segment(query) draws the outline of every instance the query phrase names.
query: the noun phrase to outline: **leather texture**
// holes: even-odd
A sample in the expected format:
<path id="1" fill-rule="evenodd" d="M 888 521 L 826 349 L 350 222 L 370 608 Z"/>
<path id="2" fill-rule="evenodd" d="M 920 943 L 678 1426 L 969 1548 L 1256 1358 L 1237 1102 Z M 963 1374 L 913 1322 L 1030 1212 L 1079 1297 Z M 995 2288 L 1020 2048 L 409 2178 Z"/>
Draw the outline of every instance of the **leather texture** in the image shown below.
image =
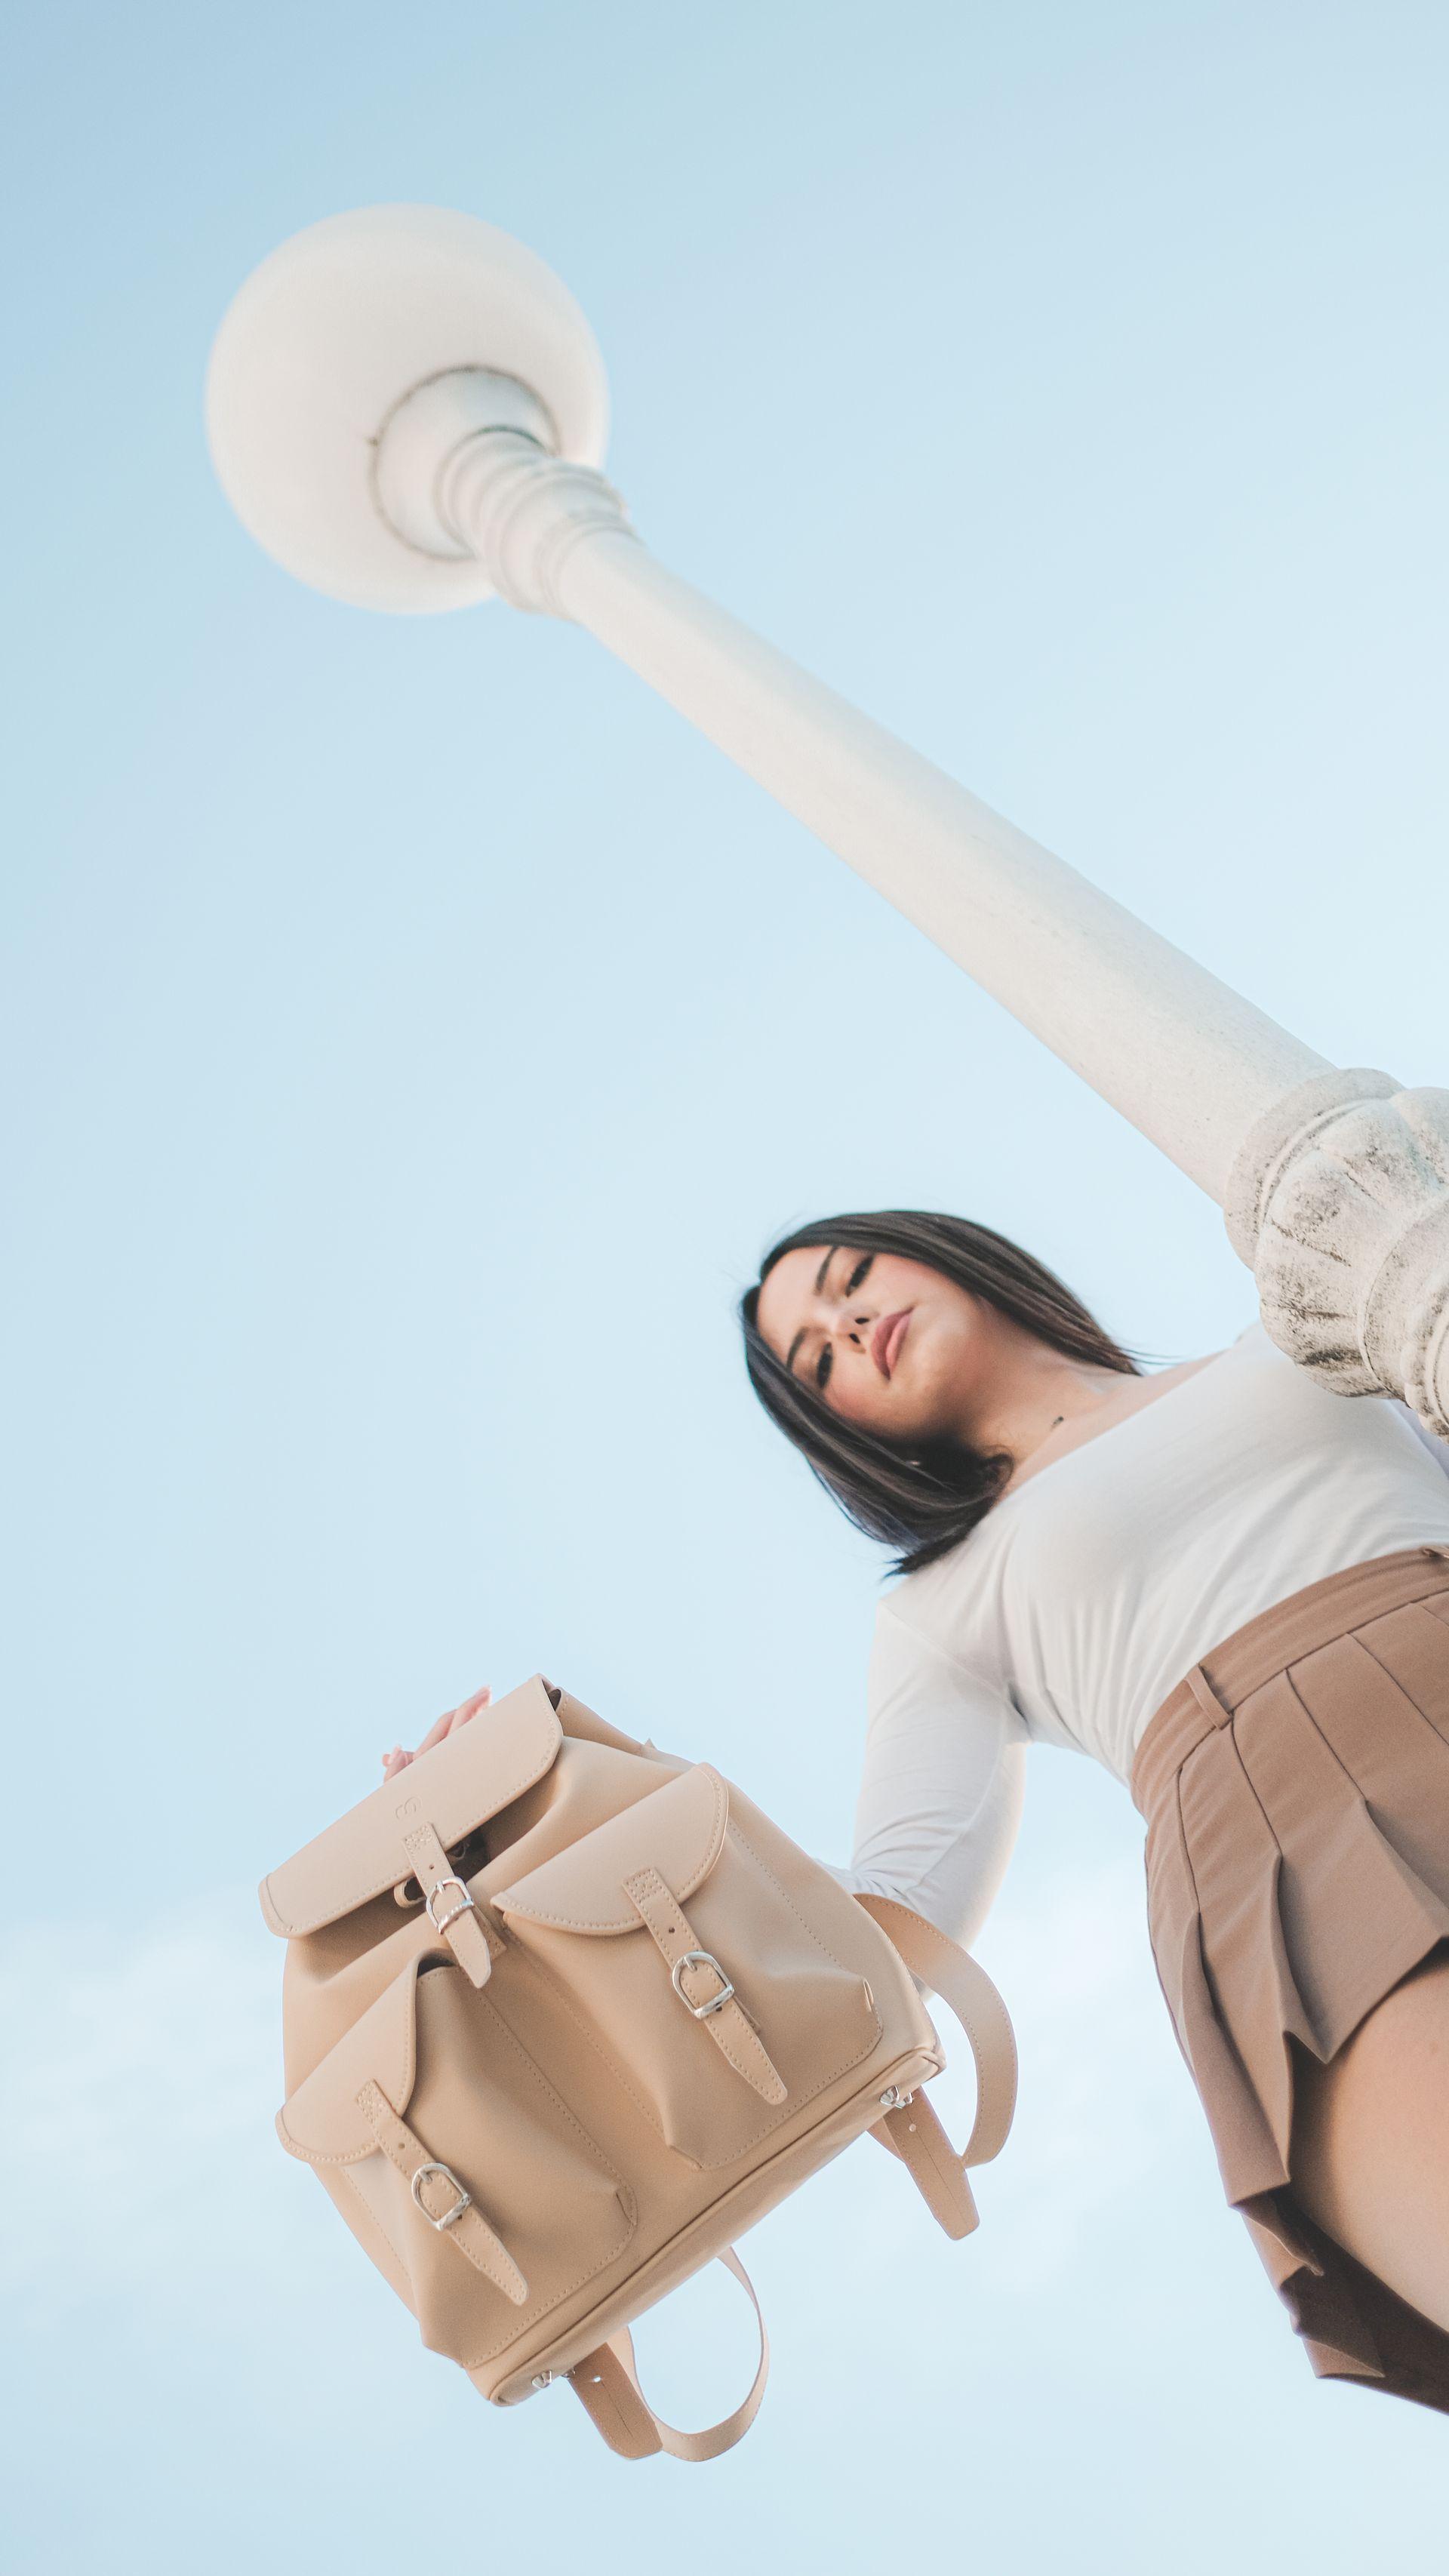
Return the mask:
<path id="1" fill-rule="evenodd" d="M 728 1793 L 723 1779 L 706 1764 L 687 1769 L 649 1798 L 645 1809 L 633 1804 L 568 1851 L 499 1892 L 504 1913 L 593 1938 L 637 1930 L 638 1913 L 626 1892 L 630 1877 L 644 1867 L 657 1867 L 681 1902 L 692 1894 L 720 1857 L 728 1813 Z"/>
<path id="2" fill-rule="evenodd" d="M 721 2259 L 754 2299 L 732 2239 L 867 2130 L 898 2157 L 949 2236 L 977 2224 L 965 2170 L 997 2152 L 1010 2124 L 1016 2065 L 1006 2011 L 980 1967 L 908 1908 L 882 1898 L 853 1898 L 715 1770 L 634 1740 L 537 1675 L 410 1765 L 267 1878 L 260 1893 L 267 1921 L 288 1940 L 283 2013 L 287 2095 L 277 2126 L 286 2151 L 311 2165 L 359 2242 L 414 2314 L 425 2343 L 455 2360 L 490 2401 L 506 2406 L 566 2377 L 601 2434 L 621 2456 L 708 2460 L 741 2439 L 760 2406 L 769 2362 L 764 2327 L 754 2384 L 722 2425 L 685 2433 L 655 2416 L 638 2382 L 629 2324 L 708 2261 Z M 977 2062 L 978 2114 L 965 2150 L 953 2150 L 919 2089 L 945 2062 L 916 1979 L 950 2004 Z"/>

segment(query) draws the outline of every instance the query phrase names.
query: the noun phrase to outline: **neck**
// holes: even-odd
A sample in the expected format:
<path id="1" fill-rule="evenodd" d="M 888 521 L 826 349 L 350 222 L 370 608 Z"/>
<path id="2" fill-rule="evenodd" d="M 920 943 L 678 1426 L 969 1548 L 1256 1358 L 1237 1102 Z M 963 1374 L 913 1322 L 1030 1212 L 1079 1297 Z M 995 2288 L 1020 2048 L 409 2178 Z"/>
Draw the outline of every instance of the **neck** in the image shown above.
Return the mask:
<path id="1" fill-rule="evenodd" d="M 1024 1336 L 1026 1348 L 1012 1355 L 1011 1364 L 993 1372 L 989 1386 L 965 1409 L 968 1418 L 959 1425 L 959 1435 L 978 1451 L 1008 1454 L 1014 1468 L 1022 1467 L 1058 1427 L 1096 1411 L 1122 1383 L 1122 1373 L 1100 1365 L 1071 1360 Z"/>

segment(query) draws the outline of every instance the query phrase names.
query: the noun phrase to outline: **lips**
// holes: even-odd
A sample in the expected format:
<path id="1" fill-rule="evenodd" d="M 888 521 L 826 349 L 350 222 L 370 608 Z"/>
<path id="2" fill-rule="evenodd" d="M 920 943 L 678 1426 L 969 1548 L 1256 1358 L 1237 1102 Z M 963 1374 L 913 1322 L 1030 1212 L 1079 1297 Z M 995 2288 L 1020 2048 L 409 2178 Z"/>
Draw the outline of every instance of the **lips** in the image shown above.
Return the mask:
<path id="1" fill-rule="evenodd" d="M 883 1376 L 889 1380 L 898 1361 L 907 1331 L 912 1310 L 898 1310 L 880 1319 L 871 1339 L 871 1357 Z"/>

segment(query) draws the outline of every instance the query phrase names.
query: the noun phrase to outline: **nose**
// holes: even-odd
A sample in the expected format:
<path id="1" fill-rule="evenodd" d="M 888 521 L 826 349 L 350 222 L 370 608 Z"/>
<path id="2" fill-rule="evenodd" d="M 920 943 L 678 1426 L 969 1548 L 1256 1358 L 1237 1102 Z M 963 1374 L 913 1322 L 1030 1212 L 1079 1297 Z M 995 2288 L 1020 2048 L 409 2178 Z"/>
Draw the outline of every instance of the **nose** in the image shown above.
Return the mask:
<path id="1" fill-rule="evenodd" d="M 868 1347 L 869 1334 L 875 1319 L 868 1310 L 859 1310 L 857 1301 L 842 1299 L 834 1304 L 829 1329 L 845 1341 L 863 1350 Z"/>

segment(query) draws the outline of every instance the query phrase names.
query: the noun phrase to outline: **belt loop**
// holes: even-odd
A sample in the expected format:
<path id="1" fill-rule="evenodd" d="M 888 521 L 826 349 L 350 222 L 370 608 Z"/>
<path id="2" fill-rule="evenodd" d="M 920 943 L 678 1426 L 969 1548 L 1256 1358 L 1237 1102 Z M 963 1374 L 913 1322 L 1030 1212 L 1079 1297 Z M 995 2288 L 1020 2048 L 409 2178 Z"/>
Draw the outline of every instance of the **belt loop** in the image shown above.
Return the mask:
<path id="1" fill-rule="evenodd" d="M 1185 1678 L 1200 1706 L 1212 1725 L 1217 1728 L 1229 1721 L 1233 1713 L 1219 1696 L 1210 1681 L 1202 1664 L 1198 1663 L 1190 1668 Z"/>

